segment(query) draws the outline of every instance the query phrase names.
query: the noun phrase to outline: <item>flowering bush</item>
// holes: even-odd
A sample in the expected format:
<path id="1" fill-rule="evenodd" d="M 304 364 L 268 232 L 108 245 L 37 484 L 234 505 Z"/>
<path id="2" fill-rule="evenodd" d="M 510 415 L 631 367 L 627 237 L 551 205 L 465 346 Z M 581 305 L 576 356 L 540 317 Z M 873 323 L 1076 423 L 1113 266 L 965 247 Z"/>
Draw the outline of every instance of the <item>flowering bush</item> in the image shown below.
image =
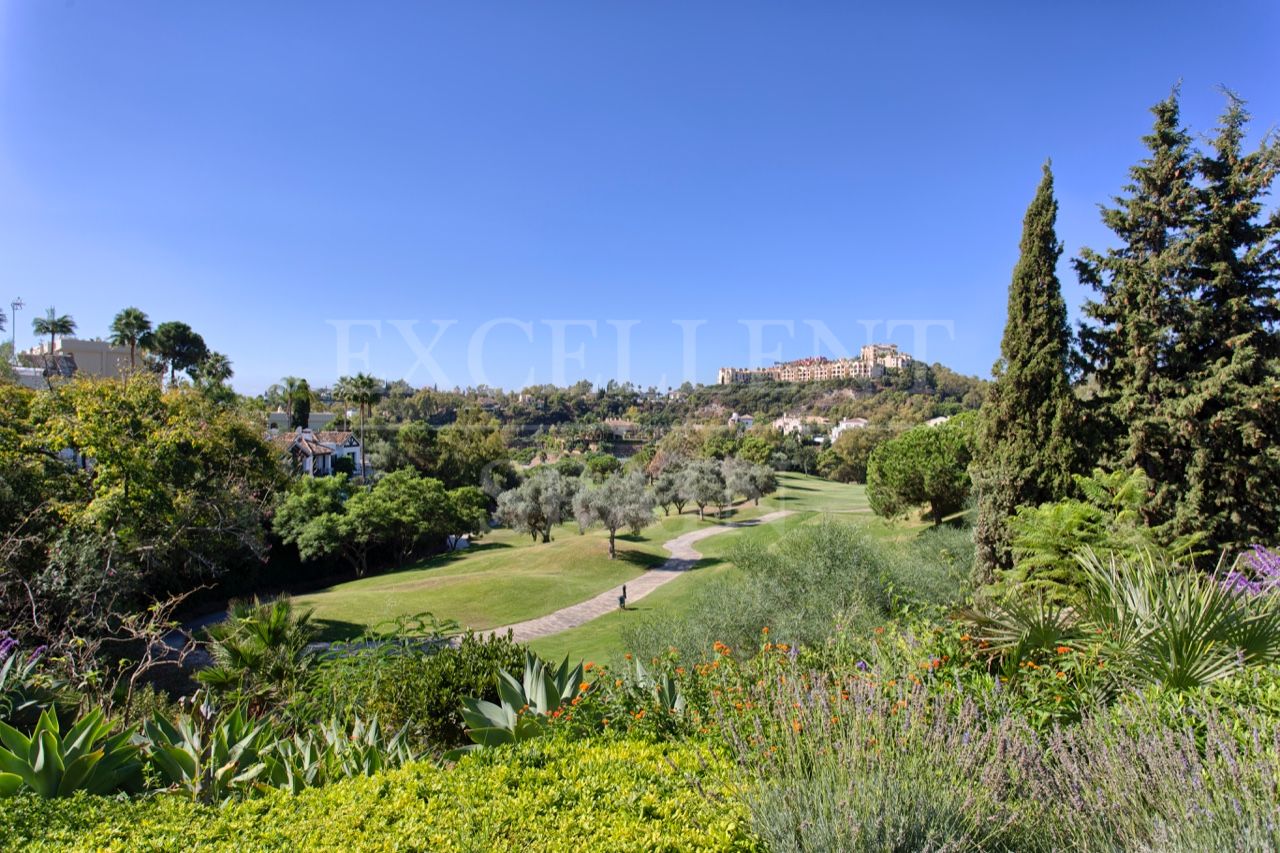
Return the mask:
<path id="1" fill-rule="evenodd" d="M 8 721 L 11 717 L 26 711 L 35 711 L 48 707 L 52 700 L 48 688 L 47 679 L 40 678 L 39 667 L 47 649 L 44 645 L 25 655 L 20 651 L 20 642 L 7 631 L 0 631 L 0 721 Z"/>
<path id="2" fill-rule="evenodd" d="M 1223 578 L 1223 584 L 1231 591 L 1255 596 L 1267 593 L 1273 593 L 1280 588 L 1280 555 L 1260 545 L 1255 545 L 1238 563 L 1236 567 L 1228 571 Z"/>

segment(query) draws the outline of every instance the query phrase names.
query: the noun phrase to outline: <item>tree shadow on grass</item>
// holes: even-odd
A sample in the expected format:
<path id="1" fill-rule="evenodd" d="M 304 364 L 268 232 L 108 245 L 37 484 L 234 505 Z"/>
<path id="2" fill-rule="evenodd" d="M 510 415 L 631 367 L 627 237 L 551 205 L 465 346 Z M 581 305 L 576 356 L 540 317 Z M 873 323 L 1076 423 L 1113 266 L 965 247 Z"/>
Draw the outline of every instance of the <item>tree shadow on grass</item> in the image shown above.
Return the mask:
<path id="1" fill-rule="evenodd" d="M 313 618 L 311 623 L 319 629 L 315 641 L 331 643 L 354 640 L 363 634 L 368 626 L 347 621 L 327 618 Z"/>
<path id="2" fill-rule="evenodd" d="M 618 550 L 616 559 L 620 561 L 624 562 L 647 569 L 655 568 L 661 565 L 666 561 L 666 557 L 642 551 L 622 550 Z"/>

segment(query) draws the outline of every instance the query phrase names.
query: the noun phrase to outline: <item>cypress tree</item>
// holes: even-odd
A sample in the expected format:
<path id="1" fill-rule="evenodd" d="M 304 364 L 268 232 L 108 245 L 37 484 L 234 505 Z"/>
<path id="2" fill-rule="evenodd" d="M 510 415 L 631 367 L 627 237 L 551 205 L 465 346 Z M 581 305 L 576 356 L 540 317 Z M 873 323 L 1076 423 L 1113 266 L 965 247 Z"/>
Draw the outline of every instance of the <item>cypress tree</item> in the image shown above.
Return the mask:
<path id="1" fill-rule="evenodd" d="M 1214 548 L 1241 548 L 1253 542 L 1272 542 L 1280 528 L 1280 339 L 1275 331 L 1280 320 L 1277 286 L 1280 276 L 1280 211 L 1265 218 L 1263 201 L 1280 169 L 1280 140 L 1266 138 L 1253 153 L 1242 153 L 1243 137 L 1249 118 L 1242 101 L 1231 93 L 1209 152 L 1195 158 L 1200 181 L 1200 203 L 1191 229 L 1192 249 L 1191 286 L 1195 288 L 1192 320 L 1185 335 L 1187 348 L 1194 353 L 1195 367 L 1186 393 L 1172 413 L 1192 449 L 1185 469 L 1185 487 L 1176 503 L 1175 526 L 1181 534 L 1201 530 Z"/>
<path id="2" fill-rule="evenodd" d="M 1198 201 L 1190 137 L 1180 123 L 1178 90 L 1151 109 L 1156 118 L 1152 132 L 1143 138 L 1149 155 L 1130 170 L 1131 181 L 1113 207 L 1101 209 L 1103 220 L 1119 240 L 1120 245 L 1101 254 L 1085 248 L 1075 263 L 1080 280 L 1100 295 L 1082 306 L 1086 321 L 1080 329 L 1084 366 L 1097 390 L 1086 411 L 1097 460 L 1104 466 L 1126 470 L 1142 469 L 1152 481 L 1153 493 L 1144 511 L 1148 524 L 1159 525 L 1171 519 L 1179 494 L 1185 492 L 1184 473 L 1189 455 L 1189 437 L 1172 416 L 1186 392 L 1196 358 L 1184 333 L 1191 325 L 1194 284 L 1191 280 L 1191 227 Z"/>
<path id="3" fill-rule="evenodd" d="M 993 369 L 994 381 L 981 408 L 976 451 L 971 473 L 978 502 L 978 515 L 975 533 L 978 579 L 989 583 L 998 571 L 1013 567 L 1008 520 L 1019 505 L 1034 505 L 1066 497 L 1078 459 L 1074 425 L 1076 406 L 1069 375 L 1071 337 L 1056 267 L 1062 248 L 1055 231 L 1057 209 L 1050 166 L 1046 163 L 1039 186 L 1025 216 L 1019 257 L 1009 290 L 1008 315 L 1001 346 L 1001 356 Z"/>

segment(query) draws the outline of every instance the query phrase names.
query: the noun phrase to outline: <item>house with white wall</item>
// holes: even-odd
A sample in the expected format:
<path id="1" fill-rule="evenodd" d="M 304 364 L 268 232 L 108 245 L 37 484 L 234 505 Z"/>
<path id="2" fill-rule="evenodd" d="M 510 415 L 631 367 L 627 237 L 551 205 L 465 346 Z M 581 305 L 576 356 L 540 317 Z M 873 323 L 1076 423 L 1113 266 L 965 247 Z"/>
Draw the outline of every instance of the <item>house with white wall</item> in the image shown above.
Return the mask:
<path id="1" fill-rule="evenodd" d="M 348 431 L 314 431 L 305 427 L 292 432 L 277 433 L 268 437 L 271 442 L 291 457 L 298 471 L 304 476 L 328 476 L 335 472 L 335 460 L 347 458 L 352 460 L 353 471 L 360 472 L 362 462 L 362 447 L 355 433 Z"/>

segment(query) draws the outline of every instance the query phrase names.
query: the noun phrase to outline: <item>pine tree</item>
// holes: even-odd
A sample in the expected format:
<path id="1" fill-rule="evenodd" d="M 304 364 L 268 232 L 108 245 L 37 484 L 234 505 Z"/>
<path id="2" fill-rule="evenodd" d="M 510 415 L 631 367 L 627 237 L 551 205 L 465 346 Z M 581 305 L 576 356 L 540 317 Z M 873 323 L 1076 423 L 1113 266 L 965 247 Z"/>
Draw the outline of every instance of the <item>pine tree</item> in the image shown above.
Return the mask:
<path id="1" fill-rule="evenodd" d="M 1156 118 L 1152 132 L 1142 139 L 1150 154 L 1130 171 L 1131 182 L 1112 208 L 1102 208 L 1103 222 L 1115 233 L 1121 245 L 1101 255 L 1086 248 L 1074 263 L 1081 281 L 1099 293 L 1099 301 L 1088 301 L 1082 309 L 1088 321 L 1080 328 L 1084 367 L 1099 390 L 1087 409 L 1089 432 L 1099 462 L 1108 468 L 1145 471 L 1154 489 L 1145 511 L 1149 525 L 1170 520 L 1179 495 L 1185 491 L 1184 472 L 1190 453 L 1189 438 L 1172 415 L 1185 395 L 1196 358 L 1183 334 L 1193 318 L 1194 284 L 1191 279 L 1192 225 L 1198 201 L 1190 136 L 1181 125 L 1177 89 L 1151 110 Z"/>
<path id="2" fill-rule="evenodd" d="M 975 534 L 979 578 L 986 583 L 994 579 L 996 572 L 1012 568 L 1010 520 L 1020 505 L 1036 505 L 1065 497 L 1071 488 L 1071 476 L 1077 466 L 1076 405 L 1069 377 L 1071 337 L 1056 267 L 1062 249 L 1055 230 L 1057 209 L 1050 166 L 1046 163 L 1039 186 L 1024 218 L 1020 257 L 1009 288 L 1008 315 L 1001 347 L 1001 358 L 993 368 L 994 380 L 981 409 L 977 446 L 971 473 L 979 507 Z"/>
<path id="3" fill-rule="evenodd" d="M 1193 256 L 1191 282 L 1196 289 L 1193 316 L 1185 337 L 1197 364 L 1185 395 L 1173 413 L 1193 449 L 1185 467 L 1185 488 L 1176 505 L 1175 525 L 1180 533 L 1203 530 L 1216 548 L 1241 548 L 1256 541 L 1271 542 L 1280 528 L 1280 339 L 1275 331 L 1280 320 L 1277 285 L 1280 276 L 1280 211 L 1265 219 L 1263 202 L 1280 168 L 1280 139 L 1266 139 L 1254 153 L 1242 153 L 1243 137 L 1249 118 L 1242 101 L 1231 93 L 1209 153 L 1197 157 L 1195 165 L 1201 179 L 1200 205 L 1192 228 Z"/>

